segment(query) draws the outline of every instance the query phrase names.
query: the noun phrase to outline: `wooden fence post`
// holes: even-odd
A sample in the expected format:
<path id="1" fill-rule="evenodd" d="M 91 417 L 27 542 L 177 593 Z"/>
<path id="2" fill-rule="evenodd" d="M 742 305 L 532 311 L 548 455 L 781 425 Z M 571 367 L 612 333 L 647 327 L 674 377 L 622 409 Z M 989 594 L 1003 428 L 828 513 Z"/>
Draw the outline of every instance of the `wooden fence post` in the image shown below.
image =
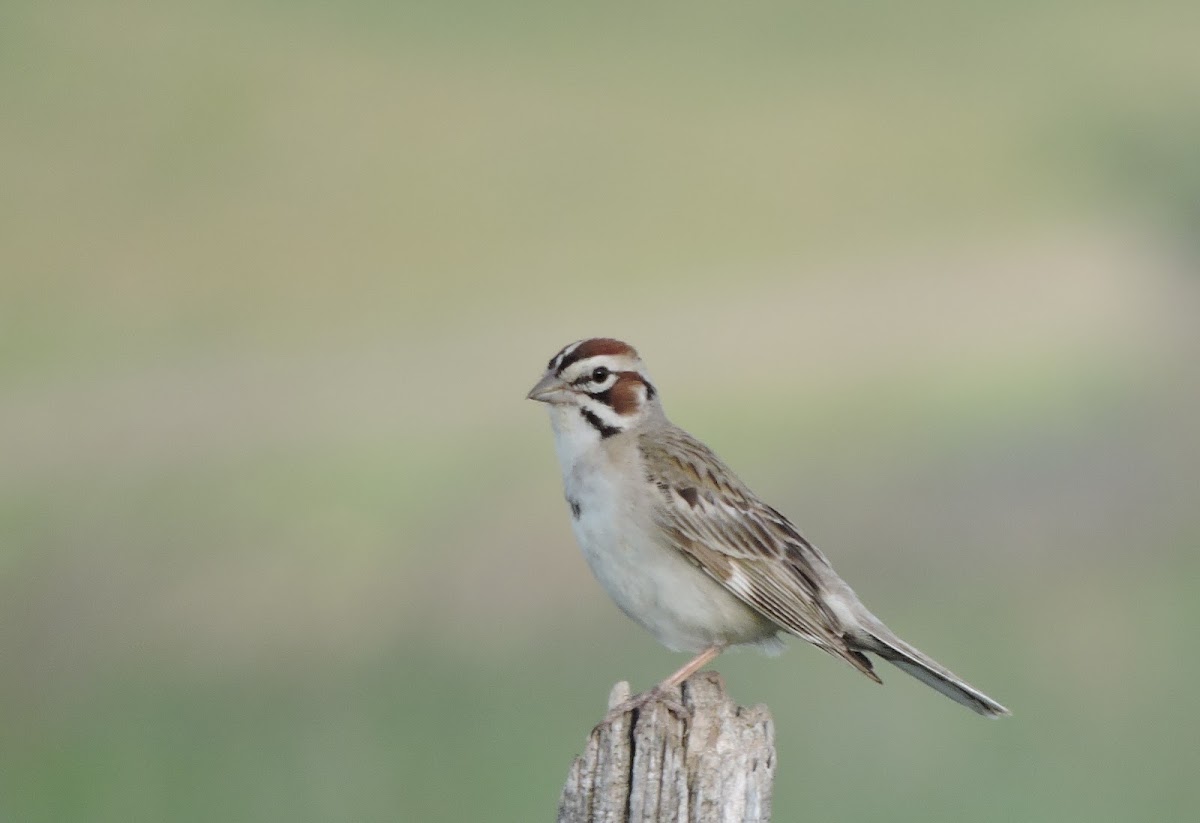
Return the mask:
<path id="1" fill-rule="evenodd" d="M 687 680 L 673 698 L 690 710 L 691 718 L 685 721 L 660 702 L 651 702 L 639 711 L 627 713 L 592 730 L 584 752 L 573 762 L 560 798 L 558 823 L 648 823 L 652 821 L 677 821 L 687 823 L 769 823 L 775 762 L 774 725 L 768 709 L 760 705 L 748 709 L 736 706 L 725 693 L 723 681 L 716 672 L 702 672 Z M 629 683 L 616 683 L 609 697 L 609 709 L 630 697 Z"/>

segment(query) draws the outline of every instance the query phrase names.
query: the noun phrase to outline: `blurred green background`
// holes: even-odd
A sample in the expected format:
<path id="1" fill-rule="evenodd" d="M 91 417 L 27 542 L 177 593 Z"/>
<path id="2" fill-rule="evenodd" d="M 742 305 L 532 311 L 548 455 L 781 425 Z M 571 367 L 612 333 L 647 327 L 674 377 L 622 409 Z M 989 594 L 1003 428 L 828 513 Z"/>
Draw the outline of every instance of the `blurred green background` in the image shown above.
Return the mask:
<path id="1" fill-rule="evenodd" d="M 681 663 L 618 613 L 591 578 L 571 539 L 545 412 L 522 398 L 556 349 L 584 335 L 619 335 L 642 349 L 675 421 L 701 436 L 824 549 L 868 603 L 900 633 L 1014 708 L 1013 720 L 986 723 L 890 668 L 883 689 L 800 642 L 779 660 L 730 653 L 717 665 L 740 703 L 768 702 L 778 723 L 777 820 L 1028 821 L 1186 819 L 1200 803 L 1200 729 L 1195 704 L 1200 528 L 1200 278 L 1200 59 L 1197 3 L 646 4 L 297 2 L 5 2 L 0 15 L 0 821 L 521 821 L 550 819 L 568 767 L 618 678 L 645 689 Z"/>

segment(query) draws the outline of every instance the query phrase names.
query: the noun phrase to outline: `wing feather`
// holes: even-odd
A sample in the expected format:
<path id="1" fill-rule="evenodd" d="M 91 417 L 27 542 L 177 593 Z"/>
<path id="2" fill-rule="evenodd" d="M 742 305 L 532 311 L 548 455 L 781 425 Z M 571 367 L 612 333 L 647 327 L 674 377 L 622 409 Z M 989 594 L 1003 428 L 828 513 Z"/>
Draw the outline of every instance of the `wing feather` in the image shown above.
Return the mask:
<path id="1" fill-rule="evenodd" d="M 833 573 L 827 559 L 778 511 L 761 502 L 711 450 L 682 430 L 673 426 L 640 436 L 639 445 L 649 477 L 660 492 L 663 505 L 654 507 L 657 524 L 668 542 L 744 602 L 786 630 L 843 659 L 878 682 L 867 657 L 850 648 L 820 596 L 822 580 Z"/>

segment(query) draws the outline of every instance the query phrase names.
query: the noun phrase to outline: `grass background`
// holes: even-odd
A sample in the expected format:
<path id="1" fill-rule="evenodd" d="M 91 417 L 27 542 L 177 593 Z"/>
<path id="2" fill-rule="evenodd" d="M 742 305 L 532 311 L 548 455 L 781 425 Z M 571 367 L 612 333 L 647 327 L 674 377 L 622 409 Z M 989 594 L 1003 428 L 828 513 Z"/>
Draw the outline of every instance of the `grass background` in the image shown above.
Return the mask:
<path id="1" fill-rule="evenodd" d="M 731 653 L 718 665 L 740 702 L 767 701 L 779 724 L 776 819 L 1097 821 L 1184 817 L 1199 803 L 1195 711 L 1200 466 L 1196 231 L 1200 226 L 1200 73 L 1194 4 L 1109 2 L 564 6 L 550 3 L 113 2 L 13 3 L 0 30 L 0 820 L 544 820 L 613 680 L 648 686 L 680 663 L 612 609 L 574 550 L 543 413 L 521 399 L 551 353 L 582 335 L 621 335 L 643 350 L 674 419 L 708 441 L 768 500 L 791 515 L 892 627 L 1014 708 L 1013 720 L 985 724 L 896 672 L 882 689 L 805 646 L 775 660 Z"/>

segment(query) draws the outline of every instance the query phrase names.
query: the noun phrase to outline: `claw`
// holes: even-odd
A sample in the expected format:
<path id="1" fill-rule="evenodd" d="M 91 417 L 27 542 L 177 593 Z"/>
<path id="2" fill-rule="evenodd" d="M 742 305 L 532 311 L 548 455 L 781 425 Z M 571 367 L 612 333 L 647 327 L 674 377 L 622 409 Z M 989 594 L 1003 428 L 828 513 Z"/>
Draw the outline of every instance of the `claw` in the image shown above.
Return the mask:
<path id="1" fill-rule="evenodd" d="M 692 712 L 673 696 L 674 689 L 659 686 L 651 689 L 623 701 L 610 709 L 603 720 L 594 727 L 593 731 L 612 724 L 625 715 L 632 712 L 640 712 L 644 710 L 647 704 L 656 703 L 662 706 L 686 722 L 691 720 Z"/>

